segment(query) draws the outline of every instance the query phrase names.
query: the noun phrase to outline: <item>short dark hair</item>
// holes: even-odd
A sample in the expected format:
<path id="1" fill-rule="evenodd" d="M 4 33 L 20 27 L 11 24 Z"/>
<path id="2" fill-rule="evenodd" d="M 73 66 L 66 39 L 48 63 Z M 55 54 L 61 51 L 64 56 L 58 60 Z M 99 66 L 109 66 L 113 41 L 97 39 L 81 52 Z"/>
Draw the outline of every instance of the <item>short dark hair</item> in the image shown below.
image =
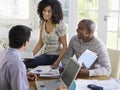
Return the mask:
<path id="1" fill-rule="evenodd" d="M 22 46 L 27 40 L 28 42 L 31 34 L 32 29 L 29 28 L 29 27 L 22 25 L 17 25 L 15 26 L 14 26 L 10 29 L 9 34 L 9 46 L 12 48 L 18 48 L 22 47 Z"/>
<path id="2" fill-rule="evenodd" d="M 41 0 L 38 5 L 37 12 L 41 20 L 44 20 L 43 15 L 42 13 L 45 7 L 50 5 L 52 9 L 52 23 L 55 24 L 59 23 L 62 19 L 63 21 L 63 13 L 61 3 L 57 0 Z"/>
<path id="3" fill-rule="evenodd" d="M 92 20 L 88 19 L 84 19 L 80 21 L 79 24 L 84 23 L 85 27 L 86 25 L 87 30 L 92 31 L 96 30 L 95 29 L 95 24 Z"/>

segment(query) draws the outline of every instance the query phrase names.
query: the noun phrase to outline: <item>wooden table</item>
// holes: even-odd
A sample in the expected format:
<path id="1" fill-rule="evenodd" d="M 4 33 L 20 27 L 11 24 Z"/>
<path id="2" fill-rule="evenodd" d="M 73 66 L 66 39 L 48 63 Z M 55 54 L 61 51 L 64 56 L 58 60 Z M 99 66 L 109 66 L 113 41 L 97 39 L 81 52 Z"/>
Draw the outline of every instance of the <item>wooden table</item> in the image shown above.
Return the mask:
<path id="1" fill-rule="evenodd" d="M 35 81 L 29 81 L 29 84 L 30 90 L 36 90 L 35 83 Z M 48 80 L 52 80 L 56 78 L 38 78 L 37 81 Z"/>
<path id="2" fill-rule="evenodd" d="M 99 80 L 109 80 L 111 78 L 107 76 L 95 76 L 97 77 L 93 77 L 83 78 L 77 78 L 79 79 L 83 79 L 92 80 L 96 80 L 94 79 Z M 36 90 L 35 83 L 34 81 L 29 81 L 30 89 L 31 90 Z M 52 80 L 56 78 L 38 78 L 38 81 L 47 80 Z"/>

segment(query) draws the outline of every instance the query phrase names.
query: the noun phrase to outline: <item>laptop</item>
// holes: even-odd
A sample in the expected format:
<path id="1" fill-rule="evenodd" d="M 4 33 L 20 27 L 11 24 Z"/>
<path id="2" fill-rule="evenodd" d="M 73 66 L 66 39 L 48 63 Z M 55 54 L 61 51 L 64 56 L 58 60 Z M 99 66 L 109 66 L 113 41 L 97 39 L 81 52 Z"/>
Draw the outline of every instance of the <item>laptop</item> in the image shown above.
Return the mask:
<path id="1" fill-rule="evenodd" d="M 63 85 L 67 87 L 68 89 L 69 90 L 70 87 L 72 83 L 75 79 L 80 69 L 80 67 L 79 63 L 75 60 L 74 61 L 71 57 L 65 68 L 62 74 L 61 74 L 59 79 L 51 80 L 37 81 L 35 81 L 35 83 L 37 90 L 56 90 L 56 88 Z"/>

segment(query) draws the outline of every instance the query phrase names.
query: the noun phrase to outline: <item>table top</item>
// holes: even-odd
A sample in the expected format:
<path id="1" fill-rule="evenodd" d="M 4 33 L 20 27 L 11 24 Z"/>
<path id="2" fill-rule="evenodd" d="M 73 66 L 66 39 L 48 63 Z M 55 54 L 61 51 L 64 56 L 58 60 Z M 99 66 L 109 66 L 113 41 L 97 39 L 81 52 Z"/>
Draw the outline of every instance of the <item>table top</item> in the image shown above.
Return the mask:
<path id="1" fill-rule="evenodd" d="M 111 78 L 108 76 L 95 76 L 97 77 L 92 77 L 82 78 L 78 78 L 76 79 L 81 79 L 94 80 L 109 80 Z M 35 83 L 35 81 L 29 81 L 30 89 L 31 90 L 36 90 Z M 46 80 L 52 80 L 57 78 L 42 78 L 44 77 L 36 79 L 39 81 Z"/>

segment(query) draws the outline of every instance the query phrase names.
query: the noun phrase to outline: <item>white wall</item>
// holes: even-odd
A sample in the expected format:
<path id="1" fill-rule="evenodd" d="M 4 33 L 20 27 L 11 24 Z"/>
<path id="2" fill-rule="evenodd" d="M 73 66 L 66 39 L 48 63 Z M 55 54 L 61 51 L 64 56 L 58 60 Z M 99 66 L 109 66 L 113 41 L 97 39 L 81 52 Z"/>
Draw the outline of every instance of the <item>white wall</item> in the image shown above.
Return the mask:
<path id="1" fill-rule="evenodd" d="M 70 40 L 72 36 L 76 34 L 76 29 L 78 24 L 77 20 L 78 22 L 78 18 L 77 14 L 78 16 L 77 11 L 78 11 L 77 8 L 77 0 L 69 0 L 69 20 L 68 33 L 68 42 Z"/>
<path id="2" fill-rule="evenodd" d="M 8 33 L 11 27 L 15 25 L 21 24 L 22 25 L 26 25 L 32 28 L 33 29 L 30 41 L 30 44 L 28 48 L 27 47 L 27 51 L 31 51 L 35 46 L 38 40 L 39 36 L 39 18 L 37 14 L 37 5 L 39 1 L 40 0 L 30 0 L 30 8 L 29 6 L 30 12 L 30 16 L 28 20 L 20 20 L 14 19 L 16 20 L 7 19 L 9 20 L 5 19 L 7 20 L 0 19 L 0 39 L 2 39 L 8 42 Z"/>
<path id="3" fill-rule="evenodd" d="M 107 20 L 105 20 L 105 16 L 107 15 L 107 6 L 108 8 L 107 4 L 107 0 L 99 0 L 99 7 L 98 8 L 99 10 L 98 15 L 99 13 L 98 24 L 98 32 L 97 30 L 98 34 L 98 36 L 106 45 L 107 41 Z"/>

